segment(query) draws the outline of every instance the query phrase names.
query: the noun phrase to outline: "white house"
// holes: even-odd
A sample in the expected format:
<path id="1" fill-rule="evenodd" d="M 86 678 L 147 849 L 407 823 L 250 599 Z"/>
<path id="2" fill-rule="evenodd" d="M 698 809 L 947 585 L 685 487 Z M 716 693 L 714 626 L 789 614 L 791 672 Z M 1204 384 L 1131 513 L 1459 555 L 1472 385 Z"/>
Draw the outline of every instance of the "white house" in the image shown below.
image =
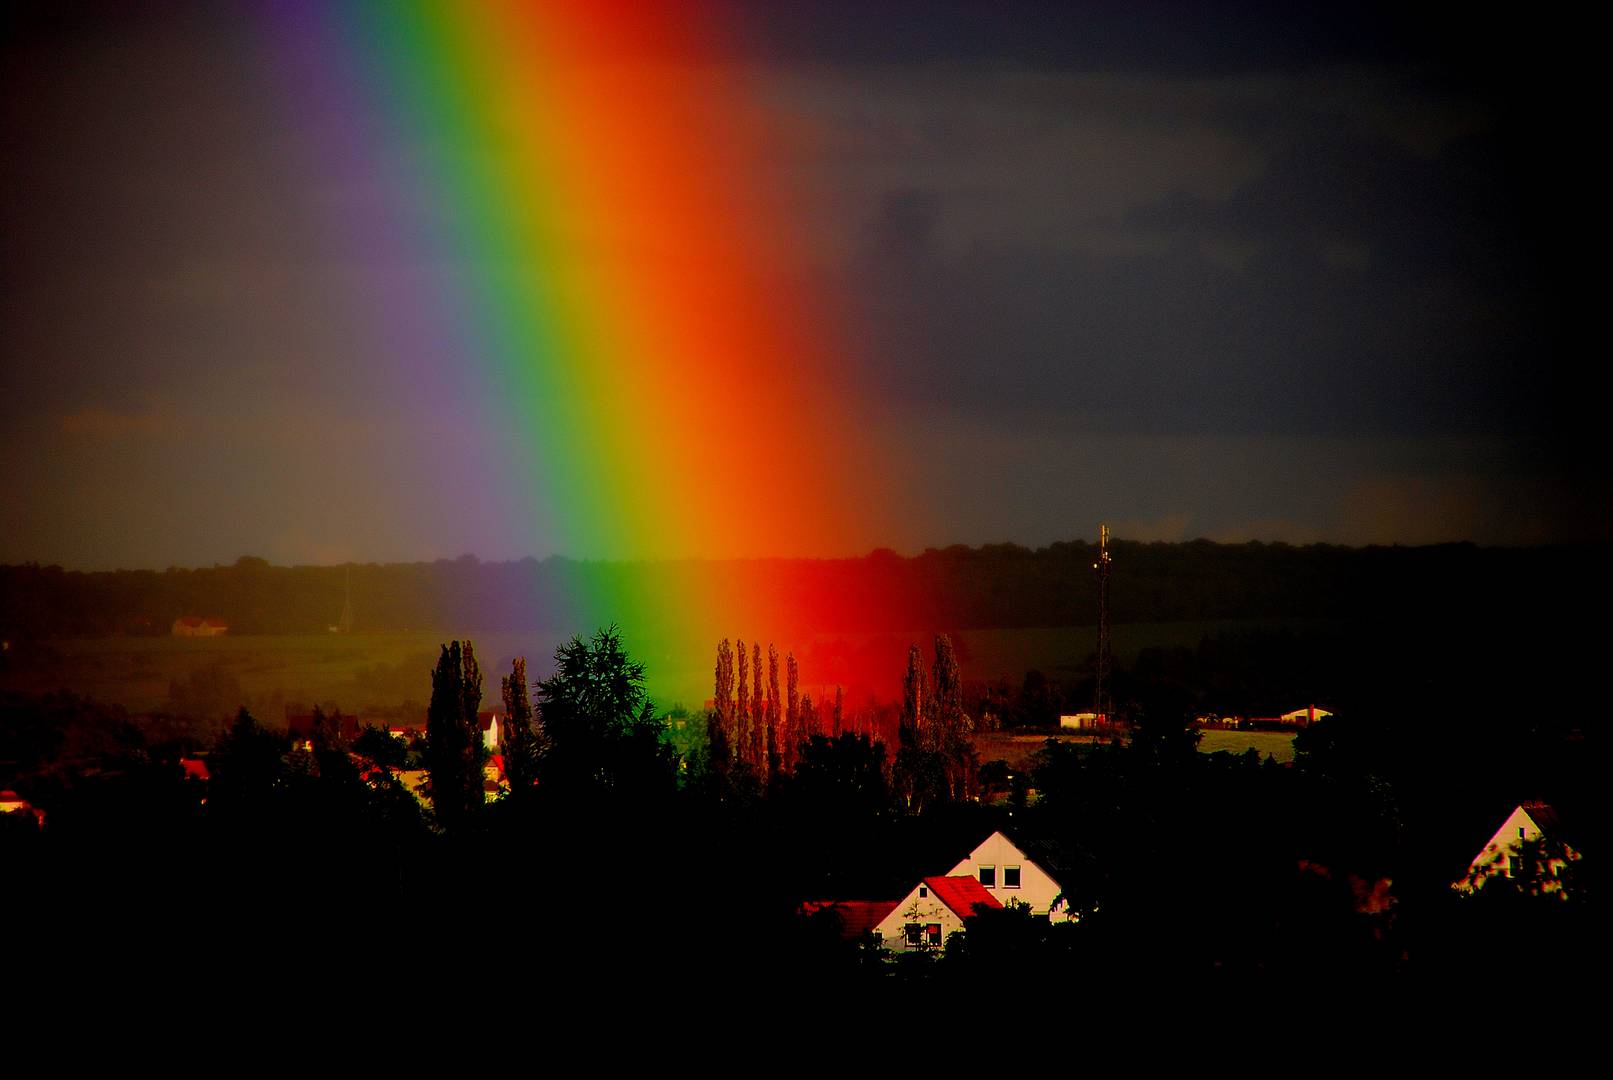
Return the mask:
<path id="1" fill-rule="evenodd" d="M 1062 892 L 1062 887 L 1054 878 L 1028 857 L 999 830 L 992 834 L 949 871 L 949 877 L 966 876 L 973 878 L 1004 907 L 1013 899 L 1029 906 L 1036 915 L 1049 915 Z M 1060 902 L 1060 917 L 1071 918 L 1068 908 Z"/>
<path id="2" fill-rule="evenodd" d="M 1315 723 L 1321 719 L 1332 716 L 1332 712 L 1314 705 L 1310 705 L 1303 708 L 1282 714 L 1280 718 L 1281 723 L 1286 726 L 1308 726 Z"/>
<path id="3" fill-rule="evenodd" d="M 1537 843 L 1546 838 L 1561 840 L 1560 823 L 1551 805 L 1540 802 L 1525 802 L 1514 809 L 1470 865 L 1468 874 L 1452 886 L 1463 892 L 1473 892 L 1493 876 L 1512 877 L 1522 869 L 1517 863 L 1523 842 Z M 1566 863 L 1560 858 L 1552 858 L 1546 864 L 1554 878 Z M 1580 854 L 1564 844 L 1564 851 L 1569 859 L 1577 860 Z M 1549 892 L 1558 891 L 1548 884 L 1543 891 Z"/>
<path id="4" fill-rule="evenodd" d="M 999 908 L 1004 906 L 972 876 L 926 877 L 890 910 L 874 929 L 875 938 L 887 949 L 897 952 L 938 950 L 943 947 L 949 934 L 963 929 L 963 919 L 974 914 L 976 907 Z"/>

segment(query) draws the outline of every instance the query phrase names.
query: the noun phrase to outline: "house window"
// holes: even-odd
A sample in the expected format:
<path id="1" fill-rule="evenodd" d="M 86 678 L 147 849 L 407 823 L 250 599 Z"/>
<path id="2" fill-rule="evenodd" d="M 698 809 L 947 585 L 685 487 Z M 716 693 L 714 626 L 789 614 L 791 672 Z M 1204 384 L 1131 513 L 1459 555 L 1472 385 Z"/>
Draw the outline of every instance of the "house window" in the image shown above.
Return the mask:
<path id="1" fill-rule="evenodd" d="M 928 894 L 926 886 L 920 886 L 918 890 L 918 894 L 920 898 L 927 898 Z"/>
<path id="2" fill-rule="evenodd" d="M 1518 826 L 1518 836 L 1520 840 L 1526 840 L 1526 827 L 1522 826 Z"/>
<path id="3" fill-rule="evenodd" d="M 915 923 L 911 924 L 907 924 L 904 928 L 908 945 L 914 948 L 919 947 L 921 943 L 921 939 L 922 927 L 918 924 Z"/>
<path id="4" fill-rule="evenodd" d="M 986 888 L 996 888 L 996 867 L 983 865 L 979 867 L 979 880 L 982 886 Z"/>
<path id="5" fill-rule="evenodd" d="M 925 927 L 925 933 L 928 945 L 932 947 L 939 947 L 941 944 L 941 928 L 939 924 L 930 924 Z"/>
<path id="6" fill-rule="evenodd" d="M 1003 868 L 1003 884 L 1004 888 L 1015 889 L 1019 888 L 1021 883 L 1020 872 L 1020 867 L 1016 866 L 1008 866 Z"/>

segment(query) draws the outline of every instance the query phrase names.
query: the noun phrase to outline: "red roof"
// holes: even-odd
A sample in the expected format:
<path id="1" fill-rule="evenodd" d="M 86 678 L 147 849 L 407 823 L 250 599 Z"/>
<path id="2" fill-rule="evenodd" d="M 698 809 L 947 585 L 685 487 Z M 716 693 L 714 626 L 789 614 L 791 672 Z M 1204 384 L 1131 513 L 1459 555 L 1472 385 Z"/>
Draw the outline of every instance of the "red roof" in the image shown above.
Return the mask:
<path id="1" fill-rule="evenodd" d="M 809 901 L 802 904 L 800 913 L 810 916 L 826 909 L 831 909 L 840 917 L 842 937 L 853 941 L 872 931 L 896 908 L 898 901 L 881 901 L 849 900 L 845 901 Z"/>
<path id="2" fill-rule="evenodd" d="M 314 733 L 314 713 L 294 713 L 289 708 L 286 712 L 288 736 L 295 740 L 310 739 Z M 357 714 L 345 714 L 337 712 L 325 715 L 326 724 L 336 723 L 345 739 L 355 739 L 361 731 Z"/>
<path id="3" fill-rule="evenodd" d="M 962 919 L 974 915 L 976 906 L 981 905 L 994 910 L 1003 907 L 998 901 L 974 876 L 937 877 L 925 877 L 924 882 L 935 896 Z"/>
<path id="4" fill-rule="evenodd" d="M 199 758 L 181 758 L 180 763 L 183 769 L 186 779 L 207 781 L 211 778 L 205 761 Z"/>

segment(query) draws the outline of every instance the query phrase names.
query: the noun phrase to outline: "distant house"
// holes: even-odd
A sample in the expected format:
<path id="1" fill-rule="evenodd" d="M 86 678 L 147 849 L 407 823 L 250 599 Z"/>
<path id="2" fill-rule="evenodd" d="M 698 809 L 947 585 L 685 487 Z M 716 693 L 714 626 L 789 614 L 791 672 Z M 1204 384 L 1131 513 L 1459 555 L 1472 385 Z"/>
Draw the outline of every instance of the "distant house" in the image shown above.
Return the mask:
<path id="1" fill-rule="evenodd" d="M 205 760 L 200 758 L 181 758 L 180 763 L 185 779 L 205 783 L 210 780 L 210 774 Z"/>
<path id="2" fill-rule="evenodd" d="M 926 877 L 895 905 L 873 929 L 874 938 L 886 948 L 899 952 L 931 951 L 943 948 L 947 935 L 964 928 L 964 919 L 972 916 L 980 909 L 999 909 L 1004 906 L 972 876 Z"/>
<path id="3" fill-rule="evenodd" d="M 477 722 L 482 735 L 483 744 L 489 752 L 495 752 L 500 749 L 502 721 L 495 710 L 478 711 Z M 387 729 L 389 734 L 406 742 L 425 735 L 428 722 L 427 717 L 422 717 L 417 723 L 407 722 L 391 725 Z"/>
<path id="4" fill-rule="evenodd" d="M 316 714 L 312 712 L 305 713 L 292 711 L 289 706 L 286 711 L 287 733 L 296 749 L 312 751 L 316 730 Z M 339 731 L 342 741 L 350 742 L 359 735 L 361 730 L 357 714 L 334 713 L 322 715 L 327 731 Z"/>
<path id="5" fill-rule="evenodd" d="M 1085 730 L 1096 730 L 1100 725 L 1100 716 L 1095 712 L 1082 712 L 1073 714 L 1064 714 L 1059 717 L 1059 724 L 1062 729 Z"/>
<path id="6" fill-rule="evenodd" d="M 206 637 L 222 636 L 228 633 L 229 624 L 222 619 L 193 616 L 181 616 L 173 622 L 171 632 L 173 636 Z"/>
<path id="7" fill-rule="evenodd" d="M 1548 840 L 1563 841 L 1562 825 L 1554 808 L 1543 802 L 1524 802 L 1515 808 L 1470 864 L 1468 873 L 1452 886 L 1459 891 L 1471 893 L 1481 888 L 1493 877 L 1512 878 L 1525 872 L 1520 860 L 1524 843 L 1537 844 Z M 1579 853 L 1563 842 L 1562 849 L 1563 857 L 1549 857 L 1545 868 L 1554 879 L 1568 862 L 1580 859 Z M 1560 891 L 1549 882 L 1541 890 L 1548 893 Z"/>
<path id="8" fill-rule="evenodd" d="M 1281 715 L 1278 722 L 1284 726 L 1308 727 L 1319 720 L 1334 715 L 1331 711 L 1319 707 L 1313 704 Z"/>
<path id="9" fill-rule="evenodd" d="M 974 879 L 1004 907 L 1011 899 L 1026 904 L 1036 915 L 1052 915 L 1056 907 L 1060 918 L 1071 918 L 1066 906 L 1061 901 L 1062 887 L 1051 875 L 1008 839 L 1000 830 L 984 840 L 949 872 L 948 878 L 966 876 Z"/>
<path id="10" fill-rule="evenodd" d="M 477 714 L 478 724 L 482 732 L 484 746 L 490 751 L 497 751 L 500 746 L 500 732 L 501 728 L 499 716 L 495 711 L 482 711 Z"/>
<path id="11" fill-rule="evenodd" d="M 35 807 L 26 799 L 13 790 L 0 791 L 0 815 L 9 815 L 13 814 L 26 815 L 32 818 L 36 827 L 43 827 L 45 816 L 45 811 Z"/>

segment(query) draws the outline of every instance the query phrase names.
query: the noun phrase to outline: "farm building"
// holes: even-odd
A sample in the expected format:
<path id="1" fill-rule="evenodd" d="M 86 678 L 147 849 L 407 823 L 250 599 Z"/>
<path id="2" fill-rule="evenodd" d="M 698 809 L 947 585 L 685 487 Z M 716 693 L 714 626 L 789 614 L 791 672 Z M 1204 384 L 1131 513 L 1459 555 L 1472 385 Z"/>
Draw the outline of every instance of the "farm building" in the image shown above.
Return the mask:
<path id="1" fill-rule="evenodd" d="M 216 637 L 228 634 L 229 624 L 222 619 L 193 616 L 181 616 L 173 622 L 171 632 L 173 636 L 198 637 Z"/>

